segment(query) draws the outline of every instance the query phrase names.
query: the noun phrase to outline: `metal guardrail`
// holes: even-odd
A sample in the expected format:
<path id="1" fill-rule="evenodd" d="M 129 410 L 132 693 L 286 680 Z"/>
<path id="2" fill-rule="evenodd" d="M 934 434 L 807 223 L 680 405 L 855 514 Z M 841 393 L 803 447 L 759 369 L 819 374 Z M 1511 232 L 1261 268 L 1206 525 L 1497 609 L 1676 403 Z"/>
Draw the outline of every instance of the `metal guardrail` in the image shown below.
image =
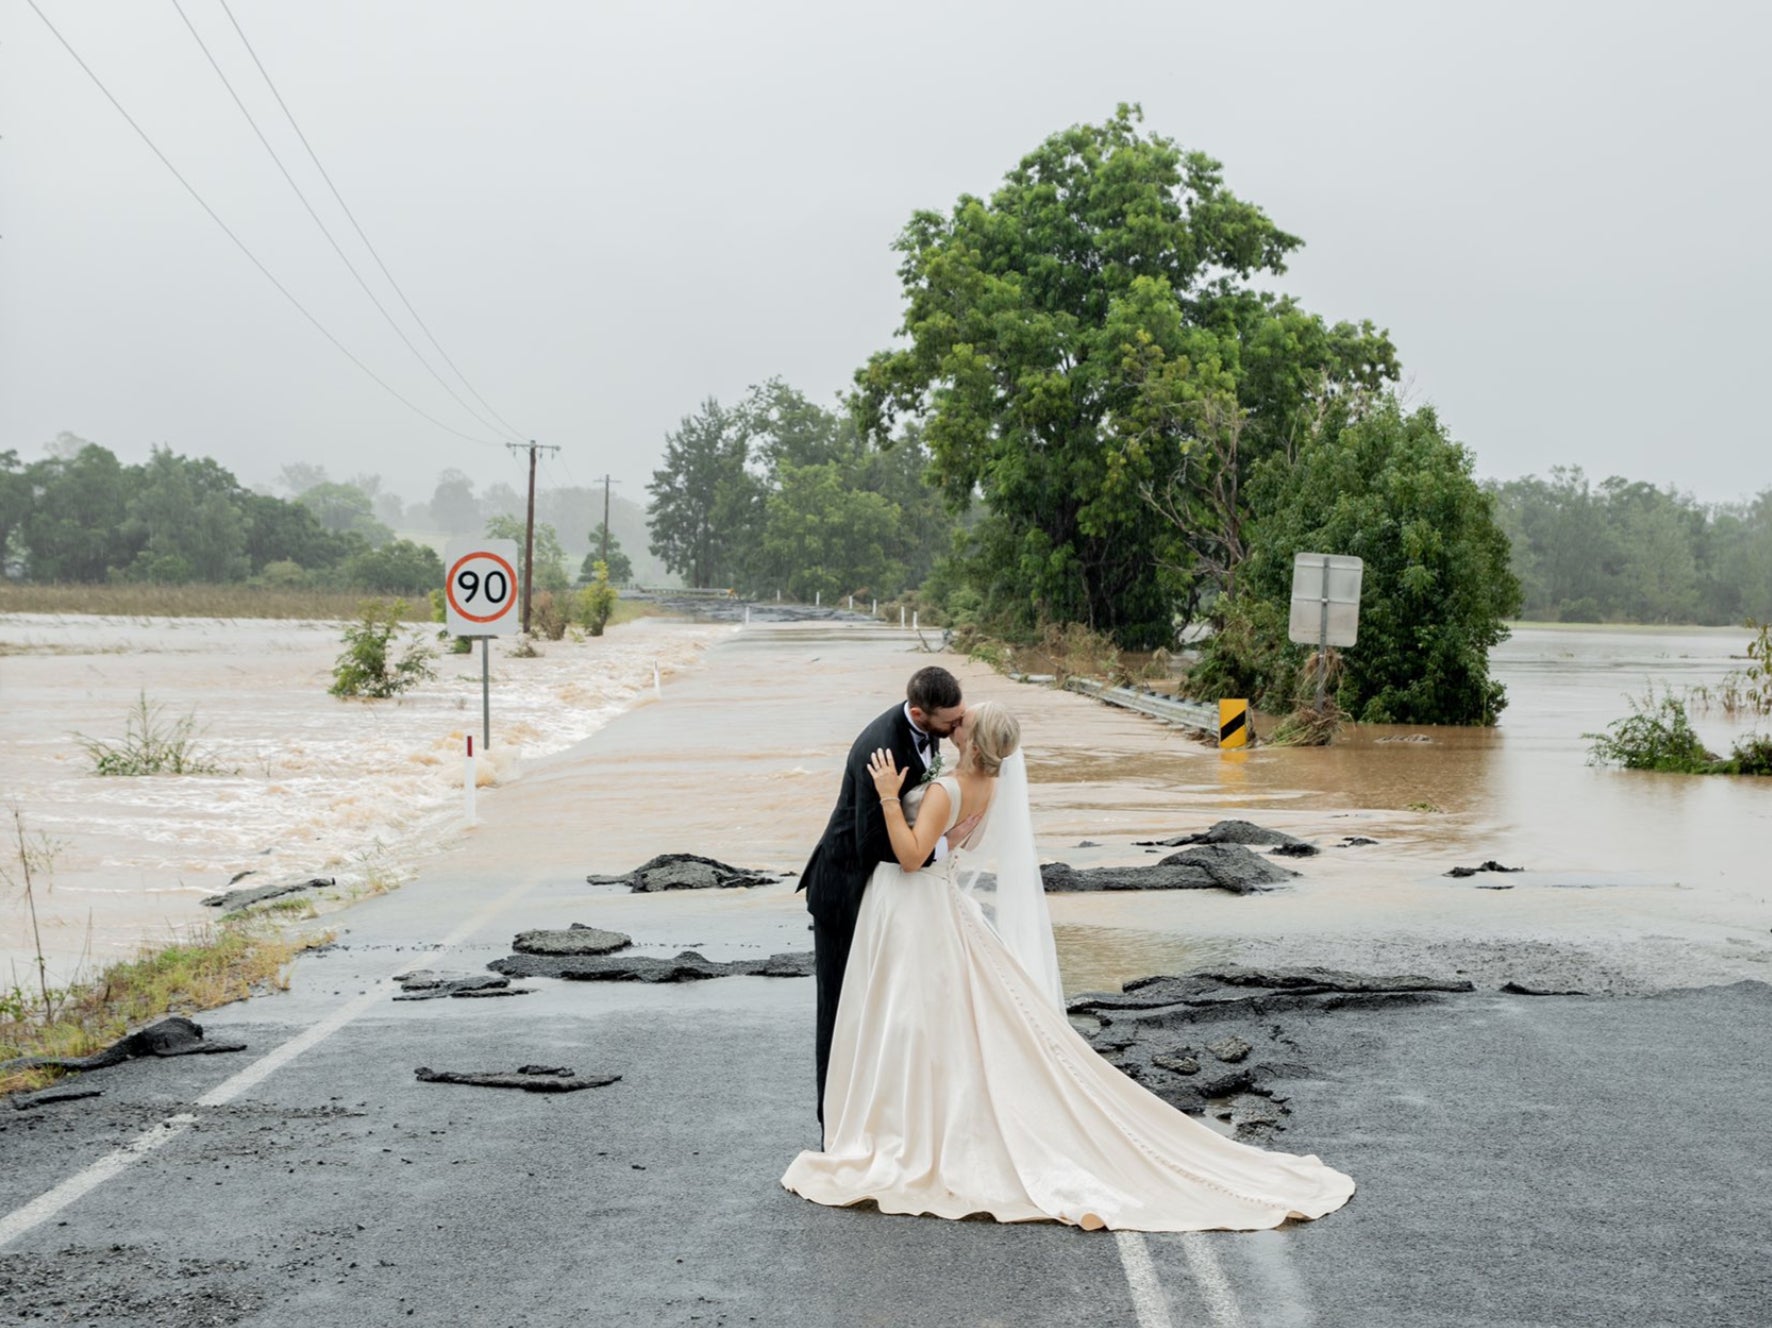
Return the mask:
<path id="1" fill-rule="evenodd" d="M 631 593 L 637 596 L 646 596 L 664 598 L 697 599 L 718 599 L 725 600 L 737 598 L 735 590 L 728 588 L 666 588 L 635 585 L 625 588 Z"/>
<path id="2" fill-rule="evenodd" d="M 1106 685 L 1091 679 L 1071 678 L 1063 684 L 1066 689 L 1173 724 L 1209 733 L 1216 739 L 1220 732 L 1219 715 L 1217 705 L 1180 700 L 1151 690 Z"/>

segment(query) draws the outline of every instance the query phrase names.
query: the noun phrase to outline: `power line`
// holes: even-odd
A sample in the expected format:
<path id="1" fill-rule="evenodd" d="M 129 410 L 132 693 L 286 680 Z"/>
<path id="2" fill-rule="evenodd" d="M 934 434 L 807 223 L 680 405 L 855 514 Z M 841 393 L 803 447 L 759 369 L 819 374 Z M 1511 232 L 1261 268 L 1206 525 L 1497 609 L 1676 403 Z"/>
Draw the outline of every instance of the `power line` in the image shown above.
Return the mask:
<path id="1" fill-rule="evenodd" d="M 496 447 L 498 443 L 461 432 L 426 412 L 376 374 L 317 319 L 266 267 L 183 176 L 80 56 L 44 13 L 35 0 L 25 0 L 94 84 L 186 191 L 272 285 L 330 342 L 370 379 L 413 412 L 444 431 L 477 444 Z"/>
<path id="2" fill-rule="evenodd" d="M 520 436 L 522 432 L 513 426 L 475 389 L 419 315 L 363 230 L 310 144 L 234 15 L 226 0 L 218 0 L 310 158 L 358 236 L 405 307 L 439 354 L 475 399 L 510 433 Z"/>
<path id="3" fill-rule="evenodd" d="M 499 427 L 479 414 L 431 365 L 379 300 L 311 204 L 263 132 L 184 10 L 179 0 L 172 0 L 173 6 L 203 54 L 253 131 L 317 227 L 379 313 L 425 369 L 461 407 L 483 427 L 495 433 L 501 432 Z"/>

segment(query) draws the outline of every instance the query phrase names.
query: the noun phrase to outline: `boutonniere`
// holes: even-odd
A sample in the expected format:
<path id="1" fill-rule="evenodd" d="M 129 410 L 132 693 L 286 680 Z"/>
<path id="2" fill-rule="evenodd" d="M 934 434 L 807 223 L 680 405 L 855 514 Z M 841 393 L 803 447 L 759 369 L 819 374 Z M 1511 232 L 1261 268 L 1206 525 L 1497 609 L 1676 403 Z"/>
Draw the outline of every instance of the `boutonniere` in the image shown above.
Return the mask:
<path id="1" fill-rule="evenodd" d="M 941 774 L 943 766 L 943 757 L 938 745 L 932 754 L 930 763 L 925 772 L 920 784 L 926 784 L 934 780 Z"/>

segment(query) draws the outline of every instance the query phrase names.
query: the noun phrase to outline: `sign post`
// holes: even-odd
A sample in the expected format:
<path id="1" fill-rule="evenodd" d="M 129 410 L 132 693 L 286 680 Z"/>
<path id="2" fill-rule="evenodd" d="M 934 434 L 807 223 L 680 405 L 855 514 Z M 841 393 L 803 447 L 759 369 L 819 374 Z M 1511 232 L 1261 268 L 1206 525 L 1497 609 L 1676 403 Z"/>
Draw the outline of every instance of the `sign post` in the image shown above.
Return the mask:
<path id="1" fill-rule="evenodd" d="M 1331 645 L 1342 647 L 1356 645 L 1363 566 L 1359 557 L 1313 553 L 1295 554 L 1288 638 L 1295 643 L 1318 646 L 1317 710 L 1324 707 L 1326 688 L 1326 649 Z"/>
<path id="2" fill-rule="evenodd" d="M 490 750 L 489 643 L 492 636 L 514 635 L 520 631 L 516 540 L 478 538 L 451 541 L 446 548 L 446 629 L 453 635 L 480 639 L 482 650 L 482 750 Z"/>

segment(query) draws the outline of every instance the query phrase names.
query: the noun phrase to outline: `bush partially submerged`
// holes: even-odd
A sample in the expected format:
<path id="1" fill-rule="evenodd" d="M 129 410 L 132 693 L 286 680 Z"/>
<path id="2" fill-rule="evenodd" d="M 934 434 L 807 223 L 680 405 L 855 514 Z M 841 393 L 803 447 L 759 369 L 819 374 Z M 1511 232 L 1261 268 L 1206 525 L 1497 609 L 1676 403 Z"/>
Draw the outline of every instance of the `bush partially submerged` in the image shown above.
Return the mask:
<path id="1" fill-rule="evenodd" d="M 1641 699 L 1631 699 L 1633 714 L 1610 724 L 1606 733 L 1582 735 L 1592 741 L 1589 764 L 1617 764 L 1626 768 L 1670 773 L 1772 775 L 1772 737 L 1753 733 L 1737 740 L 1728 759 L 1709 750 L 1691 727 L 1684 700 L 1670 692 L 1657 700 L 1653 686 Z"/>
<path id="2" fill-rule="evenodd" d="M 333 696 L 383 698 L 394 696 L 435 675 L 432 651 L 417 639 L 410 641 L 398 659 L 393 659 L 392 648 L 408 605 L 403 599 L 389 602 L 362 601 L 358 621 L 345 627 L 343 637 L 345 648 L 334 664 L 334 683 L 329 690 Z"/>

